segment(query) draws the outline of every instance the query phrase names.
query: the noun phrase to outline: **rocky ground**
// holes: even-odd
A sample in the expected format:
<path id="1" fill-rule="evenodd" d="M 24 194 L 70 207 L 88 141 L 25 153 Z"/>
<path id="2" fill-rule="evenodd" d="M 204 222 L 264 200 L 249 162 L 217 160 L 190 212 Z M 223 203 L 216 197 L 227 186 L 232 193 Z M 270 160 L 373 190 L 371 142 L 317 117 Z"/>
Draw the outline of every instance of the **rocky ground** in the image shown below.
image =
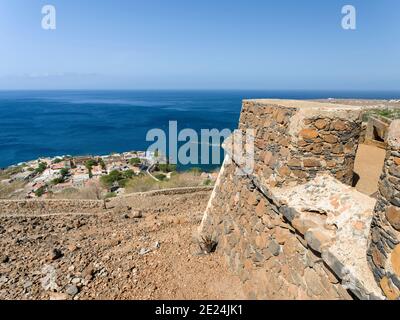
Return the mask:
<path id="1" fill-rule="evenodd" d="M 198 244 L 193 240 L 193 233 L 200 221 L 211 192 L 203 191 L 190 194 L 169 196 L 131 197 L 115 210 L 99 214 L 64 214 L 41 216 L 0 216 L 0 299 L 177 299 L 228 299 L 243 298 L 239 279 L 228 272 L 221 257 L 216 253 L 208 255 L 201 254 Z M 127 203 L 133 210 L 123 210 Z"/>

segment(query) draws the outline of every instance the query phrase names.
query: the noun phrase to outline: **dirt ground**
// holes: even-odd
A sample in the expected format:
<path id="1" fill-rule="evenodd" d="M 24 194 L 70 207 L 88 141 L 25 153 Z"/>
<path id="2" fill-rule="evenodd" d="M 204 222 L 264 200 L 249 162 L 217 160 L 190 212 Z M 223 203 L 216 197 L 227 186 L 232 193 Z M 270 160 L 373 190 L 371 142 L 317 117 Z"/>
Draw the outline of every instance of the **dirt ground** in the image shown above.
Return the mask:
<path id="1" fill-rule="evenodd" d="M 141 208 L 143 217 L 136 219 L 132 213 L 108 213 L 97 215 L 66 215 L 31 217 L 0 217 L 0 299 L 206 299 L 232 299 L 243 298 L 240 280 L 226 269 L 224 260 L 217 254 L 201 255 L 197 244 L 193 240 L 193 231 L 198 226 L 211 192 L 198 193 L 175 196 L 160 196 L 131 198 L 130 203 Z"/>

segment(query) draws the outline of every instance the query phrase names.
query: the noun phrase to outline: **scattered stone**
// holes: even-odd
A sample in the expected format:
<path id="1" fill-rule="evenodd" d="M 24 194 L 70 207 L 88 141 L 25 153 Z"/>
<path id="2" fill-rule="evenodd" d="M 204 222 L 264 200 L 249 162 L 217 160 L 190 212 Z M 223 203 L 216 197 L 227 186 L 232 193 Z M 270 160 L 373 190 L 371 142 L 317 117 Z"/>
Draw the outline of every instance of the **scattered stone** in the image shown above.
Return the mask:
<path id="1" fill-rule="evenodd" d="M 304 277 L 308 288 L 314 295 L 319 296 L 320 296 L 323 291 L 323 288 L 320 281 L 320 278 L 316 272 L 311 268 L 307 268 L 305 271 Z"/>
<path id="2" fill-rule="evenodd" d="M 78 250 L 78 247 L 76 245 L 72 244 L 70 246 L 69 244 L 67 248 L 70 252 L 74 252 Z"/>
<path id="3" fill-rule="evenodd" d="M 139 252 L 139 255 L 144 255 L 152 251 L 150 249 L 142 248 L 141 248 Z"/>
<path id="4" fill-rule="evenodd" d="M 82 277 L 83 276 L 85 280 L 92 280 L 95 273 L 95 269 L 94 268 L 91 264 L 87 266 L 82 273 Z"/>
<path id="5" fill-rule="evenodd" d="M 5 255 L 1 257 L 0 260 L 1 263 L 8 263 L 10 260 L 9 256 Z"/>
<path id="6" fill-rule="evenodd" d="M 23 286 L 25 290 L 26 289 L 29 289 L 31 286 L 32 288 L 33 282 L 31 281 L 26 281 Z"/>
<path id="7" fill-rule="evenodd" d="M 282 228 L 278 227 L 276 227 L 275 234 L 274 234 L 276 241 L 280 244 L 284 244 L 288 239 L 290 235 L 290 231 L 287 229 Z"/>
<path id="8" fill-rule="evenodd" d="M 66 288 L 65 292 L 70 296 L 72 297 L 76 295 L 77 293 L 78 295 L 79 289 L 74 285 L 67 285 Z"/>
<path id="9" fill-rule="evenodd" d="M 255 211 L 258 217 L 261 217 L 266 214 L 266 209 L 265 200 L 263 199 L 261 199 L 257 206 L 256 205 Z"/>
<path id="10" fill-rule="evenodd" d="M 4 284 L 8 282 L 9 280 L 6 276 L 2 276 L 1 278 L 0 276 L 0 284 Z"/>
<path id="11" fill-rule="evenodd" d="M 41 280 L 41 284 L 44 290 L 57 291 L 59 288 L 57 282 L 57 273 L 54 267 L 50 265 L 45 265 L 42 269 L 42 273 L 44 276 Z"/>
<path id="12" fill-rule="evenodd" d="M 141 210 L 133 210 L 132 213 L 132 217 L 136 219 L 142 218 L 143 216 L 143 214 Z"/>
<path id="13" fill-rule="evenodd" d="M 60 259 L 63 255 L 62 251 L 59 249 L 55 249 L 57 248 L 53 249 L 50 253 L 50 259 L 54 261 L 55 260 Z"/>
<path id="14" fill-rule="evenodd" d="M 268 246 L 268 249 L 273 256 L 278 256 L 280 253 L 281 249 L 280 245 L 275 241 L 274 240 L 270 241 L 270 242 Z"/>
<path id="15" fill-rule="evenodd" d="M 115 247 L 119 245 L 120 243 L 121 245 L 121 240 L 119 239 L 112 239 L 110 242 L 110 246 L 113 247 Z"/>
<path id="16" fill-rule="evenodd" d="M 257 205 L 259 201 L 258 202 L 257 194 L 254 192 L 250 193 L 250 194 L 247 199 L 247 203 L 252 206 L 253 206 Z"/>

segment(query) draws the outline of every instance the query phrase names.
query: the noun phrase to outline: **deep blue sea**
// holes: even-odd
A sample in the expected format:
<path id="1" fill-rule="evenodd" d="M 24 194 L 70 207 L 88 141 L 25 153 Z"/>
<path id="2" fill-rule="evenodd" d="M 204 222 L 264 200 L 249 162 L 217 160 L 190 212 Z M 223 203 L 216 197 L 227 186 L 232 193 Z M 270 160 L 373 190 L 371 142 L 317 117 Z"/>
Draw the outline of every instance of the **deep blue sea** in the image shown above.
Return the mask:
<path id="1" fill-rule="evenodd" d="M 355 98 L 400 99 L 400 92 L 357 92 L 297 91 L 0 91 L 0 168 L 45 156 L 68 155 L 97 155 L 134 150 L 145 150 L 153 142 L 146 142 L 146 133 L 153 128 L 168 129 L 168 121 L 173 120 L 178 121 L 178 129 L 191 128 L 196 130 L 216 128 L 220 130 L 226 128 L 233 130 L 237 126 L 242 98 L 281 98 L 304 99 L 333 97 L 338 98 Z"/>

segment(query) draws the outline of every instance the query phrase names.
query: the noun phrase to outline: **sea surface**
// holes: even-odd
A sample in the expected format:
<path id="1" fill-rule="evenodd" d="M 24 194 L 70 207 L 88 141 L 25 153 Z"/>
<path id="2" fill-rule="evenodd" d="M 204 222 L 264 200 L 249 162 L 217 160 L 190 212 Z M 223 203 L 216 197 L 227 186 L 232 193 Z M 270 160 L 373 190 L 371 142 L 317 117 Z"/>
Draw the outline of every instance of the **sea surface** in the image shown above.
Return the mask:
<path id="1" fill-rule="evenodd" d="M 68 155 L 99 155 L 134 150 L 146 150 L 153 142 L 145 140 L 147 132 L 156 127 L 167 131 L 169 121 L 177 121 L 178 129 L 191 128 L 198 132 L 202 129 L 235 129 L 238 123 L 242 98 L 280 98 L 301 99 L 324 98 L 358 98 L 399 99 L 400 92 L 364 92 L 292 91 L 237 91 L 0 91 L 0 167 L 6 167 L 10 165 L 47 156 Z"/>

